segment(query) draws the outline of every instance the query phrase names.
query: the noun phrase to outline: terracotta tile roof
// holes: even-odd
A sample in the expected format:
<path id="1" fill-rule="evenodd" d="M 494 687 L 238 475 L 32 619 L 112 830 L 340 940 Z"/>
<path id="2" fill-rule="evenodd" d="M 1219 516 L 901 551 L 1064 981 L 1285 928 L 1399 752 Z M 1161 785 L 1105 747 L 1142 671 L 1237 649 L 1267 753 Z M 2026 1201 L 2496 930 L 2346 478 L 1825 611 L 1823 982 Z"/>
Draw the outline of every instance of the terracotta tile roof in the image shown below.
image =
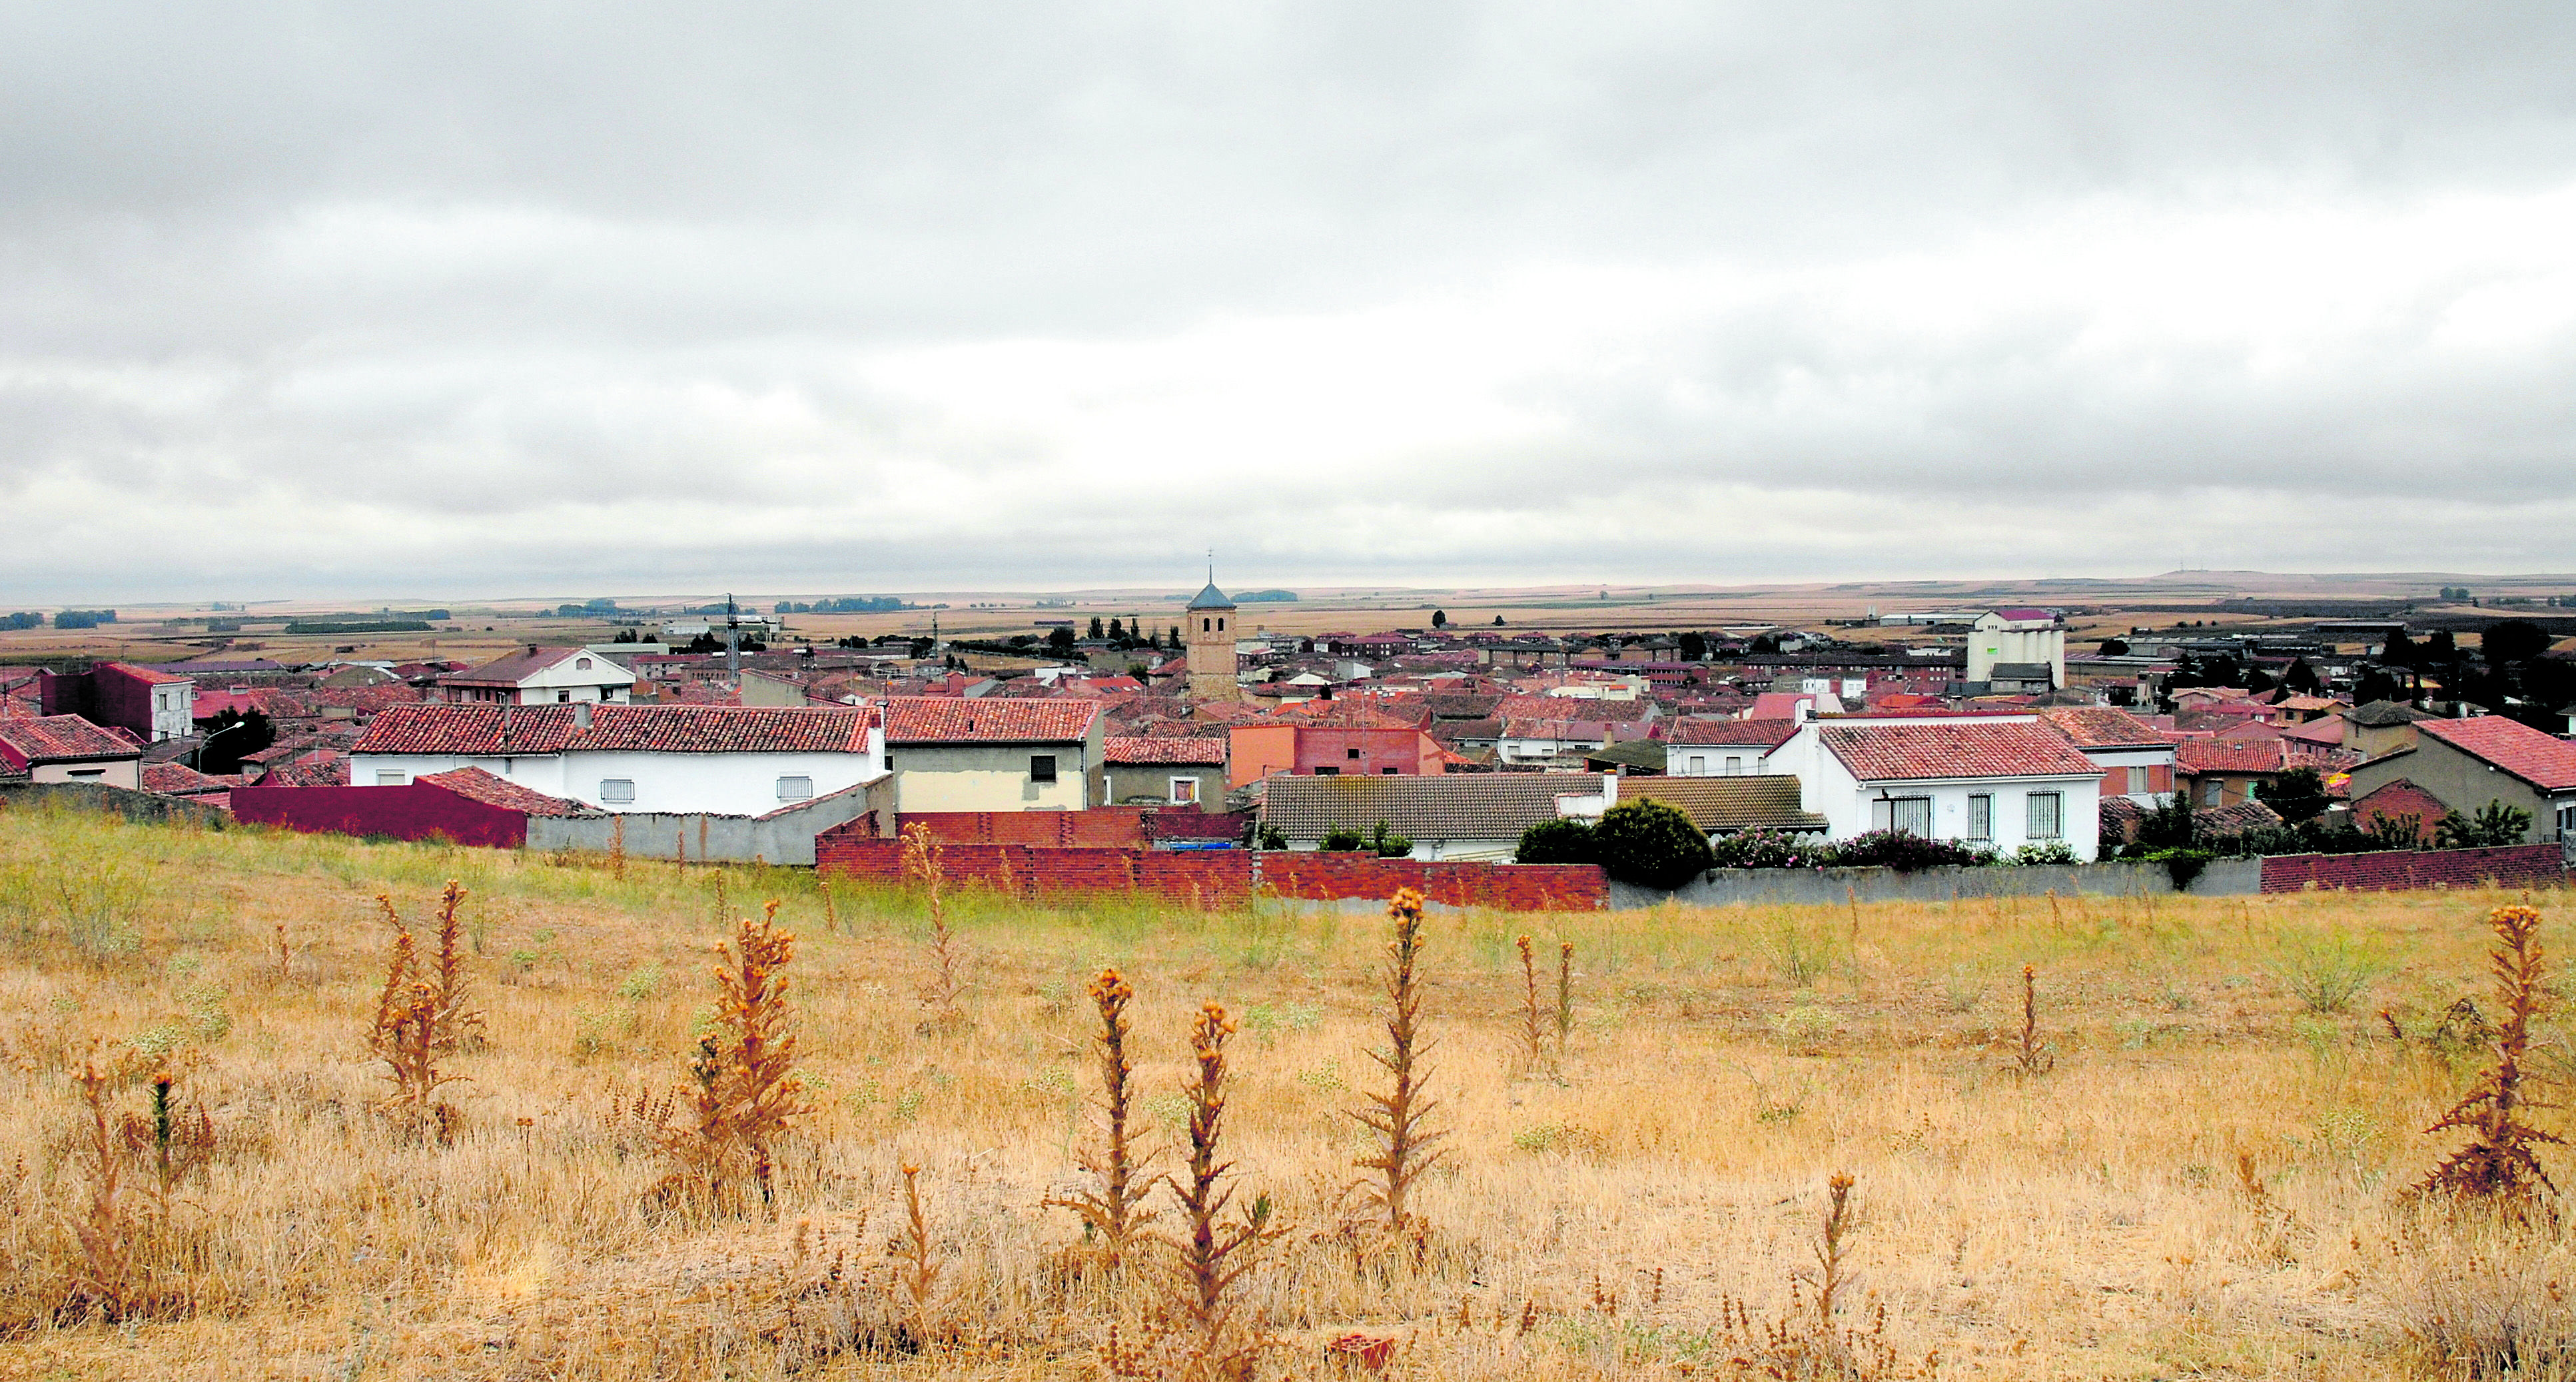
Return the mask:
<path id="1" fill-rule="evenodd" d="M 1538 695 L 1511 695 L 1504 698 L 1494 713 L 1504 719 L 1520 718 L 1561 719 L 1578 717 L 1587 721 L 1625 721 L 1652 718 L 1658 709 L 1651 701 L 1561 697 Z"/>
<path id="2" fill-rule="evenodd" d="M 2417 723 L 2418 734 L 2433 737 L 2545 791 L 2576 790 L 2576 746 L 2504 716 L 2484 716 L 2467 719 L 2429 719 Z"/>
<path id="3" fill-rule="evenodd" d="M 146 763 L 141 769 L 140 780 L 142 791 L 163 795 L 193 795 L 211 792 L 226 791 L 242 782 L 240 775 L 210 776 L 178 762 Z"/>
<path id="4" fill-rule="evenodd" d="M 480 768 L 467 767 L 442 773 L 422 775 L 415 782 L 434 784 L 460 796 L 486 804 L 532 816 L 561 817 L 602 814 L 582 803 L 551 796 L 506 780 Z"/>
<path id="5" fill-rule="evenodd" d="M 2163 747 L 2165 742 L 2154 728 L 2127 712 L 2114 707 L 2094 706 L 2090 707 L 2053 707 L 2039 712 L 2043 723 L 2052 726 L 2078 747 Z"/>
<path id="6" fill-rule="evenodd" d="M 2276 773 L 2286 771 L 2290 765 L 2284 741 L 2275 738 L 2256 740 L 2201 739 L 2186 740 L 2176 746 L 2177 770 L 2185 774 L 2234 773 Z"/>
<path id="7" fill-rule="evenodd" d="M 190 683 L 194 678 L 184 675 L 171 673 L 160 669 L 119 662 L 101 663 L 101 669 L 112 669 L 147 684 L 156 685 Z"/>
<path id="8" fill-rule="evenodd" d="M 1104 761 L 1113 765 L 1179 764 L 1184 765 L 1224 765 L 1227 761 L 1228 741 L 1223 738 L 1163 738 L 1113 737 L 1105 740 Z"/>
<path id="9" fill-rule="evenodd" d="M 1861 781 L 1989 777 L 2098 776 L 2101 770 L 2050 729 L 2037 723 L 1982 720 L 1940 720 L 1908 723 L 1819 727 L 1820 741 Z"/>
<path id="10" fill-rule="evenodd" d="M 1012 700 L 924 697 L 920 698 L 889 698 L 882 702 L 888 745 L 948 743 L 1061 743 L 1084 740 L 1102 711 L 1098 703 L 1084 700 Z"/>
<path id="11" fill-rule="evenodd" d="M 1503 735 L 1507 738 L 1583 742 L 1607 742 L 1610 736 L 1608 726 L 1602 722 L 1567 719 L 1507 718 L 1503 722 Z"/>
<path id="12" fill-rule="evenodd" d="M 1666 732 L 1665 742 L 1678 746 L 1757 745 L 1766 748 L 1775 748 L 1795 735 L 1798 724 L 1790 719 L 1724 720 L 1693 718 L 1676 721 Z"/>
<path id="13" fill-rule="evenodd" d="M 1633 777 L 1620 780 L 1620 801 L 1657 800 L 1686 812 L 1701 830 L 1711 833 L 1757 828 L 1821 829 L 1828 825 L 1827 818 L 1801 810 L 1801 780 L 1793 775 L 1756 775 L 1732 777 Z"/>
<path id="14" fill-rule="evenodd" d="M 6 750 L 11 760 L 23 766 L 50 762 L 140 758 L 141 748 L 132 741 L 74 714 L 53 716 L 0 719 L 0 750 Z"/>
<path id="15" fill-rule="evenodd" d="M 865 752 L 869 730 L 877 721 L 873 709 L 856 707 L 754 708 L 694 705 L 643 706 L 614 704 L 521 706 L 421 704 L 393 706 L 379 713 L 352 747 L 352 753 L 469 755 L 550 754 L 576 750 L 674 752 Z M 580 729 L 576 714 L 587 707 L 591 714 L 591 728 Z"/>
<path id="16" fill-rule="evenodd" d="M 347 755 L 337 750 L 318 749 L 272 769 L 259 780 L 261 786 L 341 786 L 350 784 L 350 764 Z"/>
<path id="17" fill-rule="evenodd" d="M 2341 716 L 2324 716 L 2304 724 L 2288 727 L 2283 732 L 2283 737 L 2291 740 L 2331 747 L 2339 747 L 2344 743 L 2345 723 Z"/>
<path id="18" fill-rule="evenodd" d="M 2250 830 L 2281 825 L 2284 818 L 2260 801 L 2249 800 L 2232 806 L 2194 810 L 2192 814 L 2196 832 L 2204 836 L 2223 838 L 2242 834 Z"/>

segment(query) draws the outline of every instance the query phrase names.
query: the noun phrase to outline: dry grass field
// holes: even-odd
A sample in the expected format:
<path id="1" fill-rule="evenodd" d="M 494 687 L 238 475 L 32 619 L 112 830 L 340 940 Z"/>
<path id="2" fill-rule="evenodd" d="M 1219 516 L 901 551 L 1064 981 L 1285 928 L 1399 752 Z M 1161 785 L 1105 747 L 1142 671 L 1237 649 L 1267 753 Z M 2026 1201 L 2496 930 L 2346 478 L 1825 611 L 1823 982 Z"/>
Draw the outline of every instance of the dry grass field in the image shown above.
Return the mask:
<path id="1" fill-rule="evenodd" d="M 1588 1377 L 2366 1378 L 2469 1375 L 2460 1341 L 2511 1335 L 2522 1377 L 2561 1376 L 2576 1262 L 2553 1228 L 2406 1207 L 2400 1194 L 2461 1140 L 2423 1133 L 2481 1068 L 2489 909 L 2520 899 L 2477 893 L 2138 901 L 2100 899 L 1536 916 L 1435 912 L 1424 923 L 1422 1025 L 1438 1160 L 1411 1182 L 1405 1236 L 1355 1186 L 1377 1142 L 1351 1114 L 1384 1088 L 1386 917 L 1312 910 L 1194 914 L 1138 902 L 1031 911 L 953 894 L 956 1016 L 946 1016 L 920 897 L 824 893 L 796 872 L 692 869 L 146 825 L 25 809 L 0 812 L 0 1179 L 16 1212 L 0 1225 L 0 1376 L 216 1378 L 1076 1377 L 1153 1372 L 1155 1319 L 1186 1315 L 1173 1250 L 1142 1246 L 1114 1273 L 1065 1200 L 1102 1158 L 1093 976 L 1114 965 L 1130 983 L 1137 1143 L 1187 1178 L 1193 1016 L 1213 1000 L 1232 1021 L 1221 1149 L 1237 1192 L 1228 1223 L 1265 1209 L 1225 1296 L 1263 1376 Z M 698 1039 L 725 1031 L 709 969 L 743 917 L 778 899 L 804 1112 L 775 1143 L 771 1198 L 703 1194 L 685 1150 Z M 462 882 L 459 947 L 480 1032 L 437 1058 L 445 1138 L 377 1111 L 393 1089 L 369 1041 L 392 935 L 375 898 L 387 893 L 429 957 L 441 886 Z M 1848 1175 L 1832 1345 L 1816 1319 L 1818 1254 L 1838 1175 Z M 1155 1188 L 1145 1234 L 1186 1229 L 1171 1187 Z M 2033 1046 L 2022 1049 L 2022 966 L 2032 966 Z M 2556 894 L 2534 898 L 2555 941 L 2568 912 Z M 1555 958 L 1575 956 L 1561 1038 Z M 1534 1001 L 1514 942 L 1526 932 L 1538 959 Z"/>

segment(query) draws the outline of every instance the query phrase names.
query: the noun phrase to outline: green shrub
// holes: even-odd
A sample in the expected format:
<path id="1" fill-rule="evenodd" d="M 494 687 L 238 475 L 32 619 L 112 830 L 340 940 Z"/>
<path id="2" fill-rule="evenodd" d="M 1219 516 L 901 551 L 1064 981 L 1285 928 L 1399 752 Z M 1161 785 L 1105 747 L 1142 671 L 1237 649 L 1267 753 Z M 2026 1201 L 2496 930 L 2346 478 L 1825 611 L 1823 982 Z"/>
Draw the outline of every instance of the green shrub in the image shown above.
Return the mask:
<path id="1" fill-rule="evenodd" d="M 1617 805 L 1605 812 L 1593 835 L 1599 861 L 1613 879 L 1642 886 L 1667 889 L 1678 888 L 1716 865 L 1706 837 L 1683 811 L 1658 801 L 1646 800 Z"/>
<path id="2" fill-rule="evenodd" d="M 1557 818 L 1536 822 L 1524 831 L 1515 854 L 1516 862 L 1527 864 L 1586 864 L 1598 862 L 1593 828 L 1590 822 L 1577 818 Z"/>
<path id="3" fill-rule="evenodd" d="M 1994 862 L 1993 853 L 1948 840 L 1939 840 L 1893 829 L 1872 831 L 1844 842 L 1837 847 L 1835 862 L 1840 867 L 1888 867 L 1906 873 L 1939 866 L 1981 865 Z"/>
<path id="4" fill-rule="evenodd" d="M 2275 972 L 2310 1013 L 2329 1014 L 2341 1012 L 2389 967 L 2375 954 L 2342 931 L 2333 931 L 2285 943 Z"/>
<path id="5" fill-rule="evenodd" d="M 1716 867 L 1760 869 L 1832 867 L 1836 861 L 1836 849 L 1823 835 L 1765 827 L 1746 830 L 1719 840 L 1711 847 Z"/>

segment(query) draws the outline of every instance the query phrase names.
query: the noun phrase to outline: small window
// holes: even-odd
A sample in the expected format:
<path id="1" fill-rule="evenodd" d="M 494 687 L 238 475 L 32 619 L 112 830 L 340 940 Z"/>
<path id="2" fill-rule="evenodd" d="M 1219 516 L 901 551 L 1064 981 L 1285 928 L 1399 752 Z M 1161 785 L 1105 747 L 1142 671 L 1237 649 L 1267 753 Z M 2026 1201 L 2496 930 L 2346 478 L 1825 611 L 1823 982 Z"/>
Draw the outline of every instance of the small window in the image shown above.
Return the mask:
<path id="1" fill-rule="evenodd" d="M 105 771 L 102 767 L 88 769 L 68 769 L 66 774 L 69 778 L 78 779 L 100 778 L 104 776 Z"/>
<path id="2" fill-rule="evenodd" d="M 1199 803 L 1199 782 L 1196 778 L 1186 777 L 1175 777 L 1170 779 L 1168 800 L 1174 805 L 1187 805 Z"/>
<path id="3" fill-rule="evenodd" d="M 602 779 L 599 788 L 599 797 L 604 804 L 630 804 L 636 800 L 635 784 L 632 779 Z"/>
<path id="4" fill-rule="evenodd" d="M 1030 776 L 1033 781 L 1040 783 L 1052 783 L 1057 781 L 1057 759 L 1055 755 L 1032 755 L 1030 761 Z"/>
<path id="5" fill-rule="evenodd" d="M 2220 779 L 2211 779 L 2204 782 L 2201 787 L 2202 805 L 2214 807 L 2222 804 L 2224 782 Z"/>
<path id="6" fill-rule="evenodd" d="M 1399 768 L 1389 766 L 1381 769 L 1381 775 L 1399 775 Z"/>
<path id="7" fill-rule="evenodd" d="M 1213 626 L 1212 620 L 1203 617 L 1202 622 L 1203 632 L 1211 631 Z"/>
<path id="8" fill-rule="evenodd" d="M 375 786 L 398 786 L 407 784 L 408 774 L 399 770 L 378 770 L 375 774 Z"/>
<path id="9" fill-rule="evenodd" d="M 1361 750 L 1356 748 L 1346 750 L 1346 757 L 1350 760 L 1359 760 L 1362 756 Z"/>
<path id="10" fill-rule="evenodd" d="M 572 693 L 568 690 L 561 690 L 557 692 L 557 699 L 558 703 L 567 703 L 571 701 L 572 697 Z"/>
<path id="11" fill-rule="evenodd" d="M 1907 797 L 1903 798 L 1883 798 L 1872 802 L 1872 828 L 1876 830 L 1890 830 L 1929 838 L 1931 831 L 1931 802 L 1929 797 Z"/>
<path id="12" fill-rule="evenodd" d="M 1224 618 L 1220 617 L 1216 620 L 1216 631 L 1224 631 L 1225 627 L 1225 622 Z"/>
<path id="13" fill-rule="evenodd" d="M 1315 776 L 1336 776 L 1340 774 L 1340 768 L 1336 766 L 1318 766 L 1313 771 Z"/>
<path id="14" fill-rule="evenodd" d="M 2060 839 L 2062 835 L 2062 794 L 2053 792 L 2035 792 L 2028 795 L 2028 838 L 2035 841 Z"/>
<path id="15" fill-rule="evenodd" d="M 576 660 L 576 669 L 586 671 L 592 669 L 593 664 L 591 659 L 585 657 Z"/>
<path id="16" fill-rule="evenodd" d="M 776 788 L 777 799 L 782 802 L 793 802 L 810 800 L 814 795 L 812 778 L 808 776 L 782 776 L 777 779 Z"/>
<path id="17" fill-rule="evenodd" d="M 2144 766 L 2132 766 L 2127 769 L 2127 794 L 2143 794 L 2151 791 L 2151 770 Z"/>
<path id="18" fill-rule="evenodd" d="M 1705 756 L 1695 755 L 1687 759 L 1686 775 L 1705 775 L 1707 771 L 1707 760 Z"/>
<path id="19" fill-rule="evenodd" d="M 1729 755 L 1725 758 L 1723 771 L 1724 775 L 1731 776 L 1745 775 L 1745 762 L 1742 756 Z"/>
<path id="20" fill-rule="evenodd" d="M 1991 841 L 1993 834 L 1993 798 L 1991 794 L 1978 793 L 1968 796 L 1966 833 L 1969 840 L 1981 842 Z"/>

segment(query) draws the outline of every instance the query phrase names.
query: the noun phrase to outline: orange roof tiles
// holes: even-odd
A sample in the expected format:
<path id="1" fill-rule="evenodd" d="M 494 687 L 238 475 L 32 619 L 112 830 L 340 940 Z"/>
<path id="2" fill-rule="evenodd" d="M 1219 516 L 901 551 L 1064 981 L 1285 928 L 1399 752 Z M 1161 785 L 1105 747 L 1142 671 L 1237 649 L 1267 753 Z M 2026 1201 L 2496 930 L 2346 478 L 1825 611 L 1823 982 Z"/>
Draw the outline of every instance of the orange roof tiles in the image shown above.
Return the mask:
<path id="1" fill-rule="evenodd" d="M 882 703 L 888 745 L 936 743 L 1041 743 L 1078 741 L 1087 738 L 1100 713 L 1100 703 L 1087 700 L 1010 700 L 926 697 L 920 698 L 889 698 Z"/>
<path id="2" fill-rule="evenodd" d="M 2037 723 L 1951 720 L 1870 725 L 1825 725 L 1818 730 L 1822 744 L 1839 758 L 1857 779 L 1869 781 L 1989 777 L 2098 776 L 2101 770 L 2050 729 Z"/>
<path id="3" fill-rule="evenodd" d="M 848 707 L 773 708 L 690 705 L 644 706 L 611 704 L 512 706 L 420 704 L 391 706 L 378 714 L 351 749 L 352 753 L 490 756 L 558 753 L 576 750 L 671 752 L 865 752 L 876 717 L 871 709 Z M 590 711 L 590 728 L 580 728 L 578 714 Z"/>
<path id="4" fill-rule="evenodd" d="M 2576 746 L 2502 715 L 2453 720 L 2434 719 L 2417 722 L 2417 731 L 2453 746 L 2539 788 L 2550 791 L 2576 789 Z"/>

